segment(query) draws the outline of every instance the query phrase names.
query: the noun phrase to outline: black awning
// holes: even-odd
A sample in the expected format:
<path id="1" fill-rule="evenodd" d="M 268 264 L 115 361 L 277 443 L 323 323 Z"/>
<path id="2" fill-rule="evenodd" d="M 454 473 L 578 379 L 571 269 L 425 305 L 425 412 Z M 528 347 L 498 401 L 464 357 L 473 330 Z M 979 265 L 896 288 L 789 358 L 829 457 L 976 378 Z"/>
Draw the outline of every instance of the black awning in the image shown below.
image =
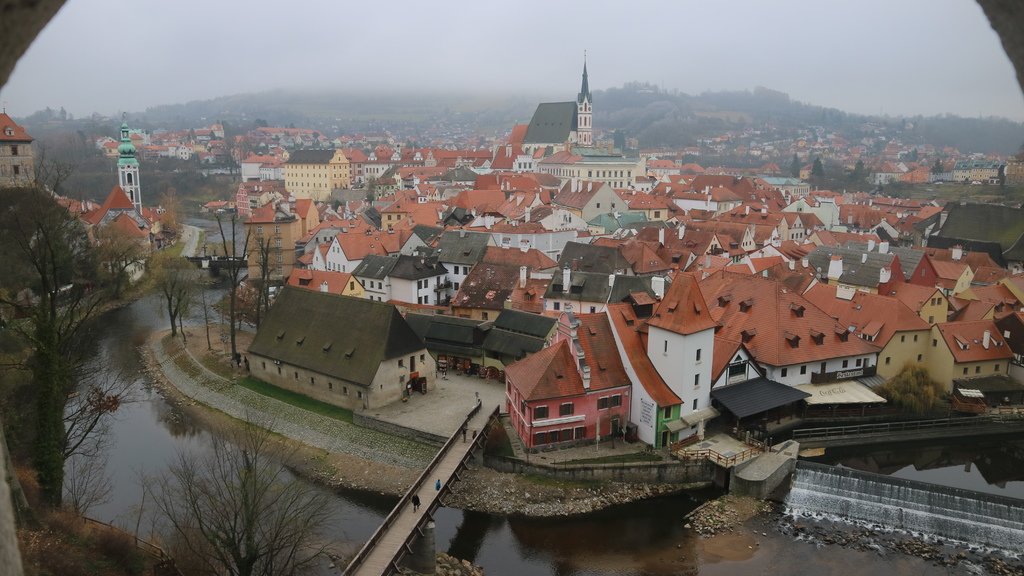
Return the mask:
<path id="1" fill-rule="evenodd" d="M 756 414 L 799 401 L 810 396 L 810 394 L 784 384 L 764 378 L 759 378 L 711 390 L 711 397 L 718 402 L 726 409 L 737 417 L 742 418 Z"/>

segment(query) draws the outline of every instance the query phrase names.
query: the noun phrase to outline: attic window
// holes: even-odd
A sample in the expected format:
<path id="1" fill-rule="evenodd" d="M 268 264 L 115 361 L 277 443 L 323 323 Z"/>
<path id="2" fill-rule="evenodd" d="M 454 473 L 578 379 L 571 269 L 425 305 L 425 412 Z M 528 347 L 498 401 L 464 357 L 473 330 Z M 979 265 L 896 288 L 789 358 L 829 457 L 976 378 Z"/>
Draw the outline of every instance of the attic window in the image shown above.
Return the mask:
<path id="1" fill-rule="evenodd" d="M 795 303 L 790 305 L 791 312 L 792 311 L 796 317 L 801 318 L 803 317 L 805 309 L 803 306 Z"/>
<path id="2" fill-rule="evenodd" d="M 745 312 L 749 311 L 752 306 L 753 300 L 751 297 L 740 302 L 740 311 Z"/>
<path id="3" fill-rule="evenodd" d="M 788 332 L 784 332 L 783 334 L 785 338 L 789 344 L 792 348 L 799 348 L 800 337 L 798 335 Z"/>
<path id="4" fill-rule="evenodd" d="M 322 346 L 322 350 L 325 352 L 329 351 L 332 345 L 332 342 L 328 341 Z"/>
<path id="5" fill-rule="evenodd" d="M 746 343 L 750 341 L 755 335 L 756 337 L 757 332 L 756 328 L 750 328 L 742 331 L 741 333 L 742 341 Z"/>
<path id="6" fill-rule="evenodd" d="M 277 334 L 275 339 L 282 340 L 285 334 L 285 330 L 280 330 Z"/>
<path id="7" fill-rule="evenodd" d="M 597 334 L 597 332 L 595 328 L 591 326 L 589 328 L 588 326 L 588 331 L 591 336 L 596 336 Z"/>
<path id="8" fill-rule="evenodd" d="M 822 345 L 824 342 L 824 333 L 817 330 L 811 330 L 810 335 L 813 341 L 817 345 Z"/>
<path id="9" fill-rule="evenodd" d="M 718 304 L 720 307 L 724 307 L 730 302 L 732 298 L 731 295 L 722 295 L 718 297 Z"/>
<path id="10" fill-rule="evenodd" d="M 297 345 L 299 345 L 303 344 L 305 338 L 304 334 L 303 336 L 299 336 L 295 341 Z"/>
<path id="11" fill-rule="evenodd" d="M 673 300 L 668 304 L 667 311 L 671 313 L 674 312 L 678 305 L 678 301 L 677 300 Z"/>
<path id="12" fill-rule="evenodd" d="M 350 358 L 353 356 L 356 349 L 354 347 L 349 349 L 344 354 L 346 358 Z"/>

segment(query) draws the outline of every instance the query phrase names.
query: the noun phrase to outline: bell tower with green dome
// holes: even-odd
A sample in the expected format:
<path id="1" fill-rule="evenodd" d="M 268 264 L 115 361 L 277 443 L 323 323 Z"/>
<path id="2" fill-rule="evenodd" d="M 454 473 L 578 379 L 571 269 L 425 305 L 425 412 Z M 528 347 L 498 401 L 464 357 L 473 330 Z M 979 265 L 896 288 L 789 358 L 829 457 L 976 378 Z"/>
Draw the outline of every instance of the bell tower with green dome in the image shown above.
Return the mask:
<path id="1" fill-rule="evenodd" d="M 142 206 L 139 179 L 139 165 L 136 156 L 136 149 L 131 140 L 127 123 L 123 122 L 120 129 L 120 144 L 118 148 L 118 167 L 119 185 L 128 196 L 136 209 L 141 213 Z"/>

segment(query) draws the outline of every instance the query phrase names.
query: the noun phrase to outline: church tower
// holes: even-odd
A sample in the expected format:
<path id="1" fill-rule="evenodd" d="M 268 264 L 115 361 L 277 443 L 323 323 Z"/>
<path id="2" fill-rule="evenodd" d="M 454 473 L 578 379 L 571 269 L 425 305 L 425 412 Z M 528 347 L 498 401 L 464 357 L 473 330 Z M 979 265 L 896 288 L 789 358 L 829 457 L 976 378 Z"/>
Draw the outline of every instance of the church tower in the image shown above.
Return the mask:
<path id="1" fill-rule="evenodd" d="M 132 202 L 137 211 L 141 212 L 142 206 L 139 179 L 139 165 L 136 156 L 136 149 L 131 140 L 127 123 L 123 122 L 120 129 L 121 137 L 118 149 L 119 156 L 118 161 L 118 167 L 119 185 Z"/>
<path id="2" fill-rule="evenodd" d="M 592 97 L 589 88 L 586 61 L 586 56 L 585 54 L 581 88 L 577 98 L 577 142 L 582 146 L 589 147 L 593 145 L 592 130 Z"/>

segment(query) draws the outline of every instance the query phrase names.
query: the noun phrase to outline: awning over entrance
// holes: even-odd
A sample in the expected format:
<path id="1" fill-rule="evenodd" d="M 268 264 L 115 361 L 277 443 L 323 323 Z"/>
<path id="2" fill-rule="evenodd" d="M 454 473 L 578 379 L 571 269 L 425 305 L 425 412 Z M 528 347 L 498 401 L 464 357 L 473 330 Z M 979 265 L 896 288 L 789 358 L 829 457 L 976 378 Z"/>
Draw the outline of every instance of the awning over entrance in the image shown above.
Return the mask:
<path id="1" fill-rule="evenodd" d="M 847 404 L 863 404 L 886 403 L 885 399 L 871 391 L 871 389 L 856 381 L 845 381 L 821 384 L 808 384 L 797 386 L 796 388 L 809 394 L 805 401 L 810 405 Z"/>
<path id="2" fill-rule="evenodd" d="M 793 403 L 808 397 L 808 393 L 775 381 L 770 380 L 763 377 L 712 390 L 711 397 L 718 402 L 738 418 L 742 418 Z"/>
<path id="3" fill-rule="evenodd" d="M 692 426 L 704 421 L 714 418 L 720 415 L 719 411 L 713 407 L 707 407 L 682 416 L 681 421 L 688 426 Z"/>
<path id="4" fill-rule="evenodd" d="M 666 427 L 670 432 L 674 433 L 679 431 L 688 426 L 681 420 L 672 420 L 666 423 Z"/>

